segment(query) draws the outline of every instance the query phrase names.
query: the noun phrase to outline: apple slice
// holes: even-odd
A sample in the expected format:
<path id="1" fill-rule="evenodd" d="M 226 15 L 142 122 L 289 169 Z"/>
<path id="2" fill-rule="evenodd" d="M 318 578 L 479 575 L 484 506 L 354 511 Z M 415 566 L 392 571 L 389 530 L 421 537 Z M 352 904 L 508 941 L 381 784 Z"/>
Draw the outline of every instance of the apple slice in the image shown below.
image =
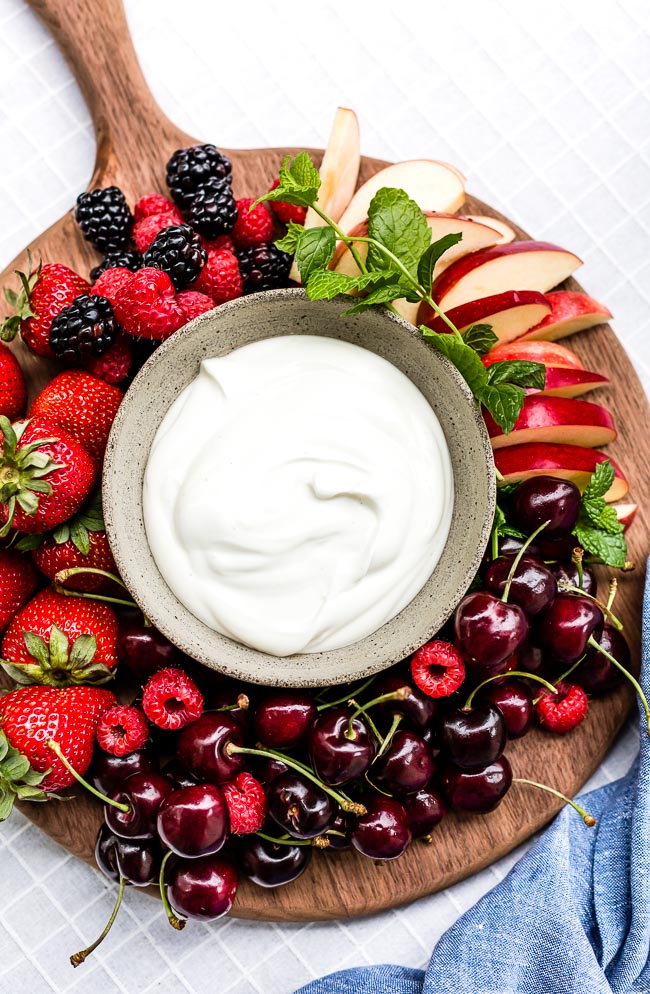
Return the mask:
<path id="1" fill-rule="evenodd" d="M 638 505 L 634 503 L 617 505 L 614 507 L 618 520 L 622 524 L 624 533 L 630 527 L 636 515 L 638 509 Z"/>
<path id="2" fill-rule="evenodd" d="M 581 292 L 567 291 L 555 291 L 546 295 L 552 311 L 538 325 L 525 334 L 526 339 L 555 341 L 609 320 L 612 316 L 611 312 L 596 300 Z"/>
<path id="3" fill-rule="evenodd" d="M 617 433 L 613 419 L 609 411 L 600 405 L 585 401 L 561 397 L 546 396 L 540 392 L 527 396 L 513 430 L 507 436 L 486 411 L 484 415 L 493 450 L 526 443 L 559 443 L 590 447 L 596 447 L 608 444 L 616 439 Z"/>
<path id="4" fill-rule="evenodd" d="M 500 236 L 496 244 L 507 244 L 515 240 L 516 234 L 513 228 L 505 222 L 498 219 L 482 215 L 467 215 L 470 219 L 483 224 L 486 224 L 498 231 Z"/>
<path id="5" fill-rule="evenodd" d="M 549 306 L 544 295 L 536 291 L 521 291 L 509 290 L 504 292 L 470 301 L 446 311 L 448 317 L 461 332 L 473 324 L 480 323 L 488 323 L 501 343 L 506 343 L 521 337 L 523 329 L 533 327 L 540 319 L 540 315 L 549 313 Z M 417 324 L 424 324 L 438 332 L 448 332 L 449 328 L 442 318 L 435 314 L 427 303 L 423 302 L 418 307 Z"/>
<path id="6" fill-rule="evenodd" d="M 551 397 L 575 398 L 599 387 L 605 386 L 610 382 L 607 377 L 594 371 L 560 366 L 546 366 L 546 372 L 545 385 L 543 391 L 527 391 L 531 393 L 541 394 Z"/>
<path id="7" fill-rule="evenodd" d="M 482 357 L 484 365 L 487 367 L 497 361 L 520 360 L 537 362 L 549 366 L 571 368 L 581 370 L 585 369 L 582 362 L 574 352 L 565 346 L 547 341 L 529 341 L 526 337 L 504 344 L 500 344 L 493 347 L 488 354 Z"/>
<path id="8" fill-rule="evenodd" d="M 545 293 L 568 277 L 581 265 L 581 261 L 576 255 L 550 243 L 534 241 L 521 241 L 503 245 L 499 245 L 462 257 L 446 269 L 434 282 L 431 295 L 445 311 L 467 302 L 513 289 L 534 290 Z"/>
<path id="9" fill-rule="evenodd" d="M 453 213 L 461 206 L 465 198 L 464 183 L 456 170 L 445 163 L 433 160 L 420 159 L 401 162 L 385 167 L 373 176 L 357 190 L 338 223 L 342 230 L 348 233 L 367 218 L 370 204 L 377 191 L 384 186 L 402 189 L 425 211 Z"/>
<path id="10" fill-rule="evenodd" d="M 494 455 L 496 468 L 501 474 L 505 483 L 519 482 L 538 475 L 550 475 L 570 480 L 576 484 L 582 492 L 588 484 L 597 464 L 607 459 L 611 462 L 615 475 L 614 483 L 605 496 L 606 500 L 610 502 L 621 500 L 628 493 L 629 485 L 620 467 L 607 455 L 596 450 L 575 445 L 526 443 L 497 450 Z"/>

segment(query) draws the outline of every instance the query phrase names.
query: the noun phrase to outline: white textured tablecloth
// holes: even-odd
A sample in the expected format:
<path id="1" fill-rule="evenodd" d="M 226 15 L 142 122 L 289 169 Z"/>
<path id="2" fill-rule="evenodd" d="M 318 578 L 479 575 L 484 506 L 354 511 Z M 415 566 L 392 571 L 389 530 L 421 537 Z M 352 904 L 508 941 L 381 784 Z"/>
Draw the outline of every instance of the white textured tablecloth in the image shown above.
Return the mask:
<path id="1" fill-rule="evenodd" d="M 189 132 L 228 147 L 323 145 L 337 104 L 355 107 L 361 120 L 363 152 L 393 160 L 426 156 L 451 160 L 469 175 L 469 189 L 516 219 L 535 236 L 560 243 L 582 255 L 581 283 L 615 312 L 614 325 L 648 389 L 650 385 L 650 14 L 647 0 L 471 0 L 281 4 L 278 0 L 225 4 L 207 0 L 125 0 L 130 26 L 151 88 L 168 115 Z M 508 871 L 517 853 L 454 888 L 399 910 L 356 921 L 288 926 L 227 920 L 210 927 L 191 922 L 181 935 L 170 929 L 158 903 L 131 889 L 110 938 L 84 966 L 73 972 L 66 956 L 95 937 L 110 912 L 115 893 L 96 872 L 73 859 L 16 813 L 0 829 L 0 994 L 77 991 L 130 994 L 287 994 L 313 977 L 345 966 L 389 961 L 423 966 L 436 939 L 459 915 Z M 94 159 L 94 140 L 87 111 L 64 60 L 23 0 L 0 0 L 0 267 L 67 208 L 87 182 Z M 628 729 L 592 781 L 593 786 L 623 774 L 635 750 L 635 733 Z"/>

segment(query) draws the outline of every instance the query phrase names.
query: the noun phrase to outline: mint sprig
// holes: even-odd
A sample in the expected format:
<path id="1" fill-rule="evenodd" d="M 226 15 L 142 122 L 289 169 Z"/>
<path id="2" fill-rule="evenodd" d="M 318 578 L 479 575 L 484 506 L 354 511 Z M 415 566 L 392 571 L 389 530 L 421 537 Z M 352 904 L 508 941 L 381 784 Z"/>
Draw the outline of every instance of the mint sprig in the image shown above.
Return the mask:
<path id="1" fill-rule="evenodd" d="M 615 568 L 623 568 L 627 560 L 627 545 L 623 533 L 623 526 L 618 520 L 615 509 L 606 503 L 605 496 L 614 482 L 615 474 L 612 464 L 608 459 L 597 464 L 589 483 L 582 495 L 578 520 L 573 532 L 580 545 L 590 554 L 600 559 L 606 564 Z"/>

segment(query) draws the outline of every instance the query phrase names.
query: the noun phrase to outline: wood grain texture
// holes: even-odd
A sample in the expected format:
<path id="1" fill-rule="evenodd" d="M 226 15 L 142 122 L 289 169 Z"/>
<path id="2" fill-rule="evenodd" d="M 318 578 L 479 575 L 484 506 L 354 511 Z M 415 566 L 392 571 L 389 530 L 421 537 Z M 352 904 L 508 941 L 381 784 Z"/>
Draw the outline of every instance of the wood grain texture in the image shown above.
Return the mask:
<path id="1" fill-rule="evenodd" d="M 494 814 L 466 818 L 451 815 L 437 828 L 432 845 L 417 843 L 398 861 L 380 866 L 353 853 L 338 854 L 315 851 L 309 870 L 291 886 L 267 892 L 242 881 L 232 913 L 237 917 L 281 921 L 325 920 L 371 913 L 402 904 L 454 884 L 500 858 L 548 822 L 561 805 L 543 793 L 526 788 L 513 788 Z M 98 147 L 96 167 L 89 186 L 119 183 L 131 201 L 146 191 L 164 189 L 164 163 L 174 148 L 194 141 L 171 123 L 156 106 L 136 61 L 120 0 L 30 0 L 67 55 L 87 99 L 97 131 Z M 536 731 L 509 746 L 508 752 L 515 774 L 548 782 L 573 796 L 604 758 L 628 712 L 632 697 L 625 687 L 603 701 L 593 701 L 588 719 L 565 740 Z M 599 401 L 614 410 L 621 435 L 612 450 L 630 478 L 631 494 L 638 499 L 645 493 L 644 476 L 650 457 L 650 408 L 630 361 L 609 326 L 602 325 L 569 341 L 585 364 L 609 375 L 613 383 L 599 392 Z M 92 864 L 94 837 L 101 818 L 101 807 L 86 797 L 77 797 L 71 803 L 21 806 L 31 820 L 76 856 Z M 650 543 L 650 520 L 643 502 L 629 536 L 631 557 L 640 564 L 636 571 L 621 575 L 617 610 L 624 621 L 636 664 L 639 660 L 643 565 Z M 65 263 L 85 275 L 96 260 L 96 253 L 82 240 L 69 212 L 29 246 L 34 256 Z M 284 155 L 297 149 L 228 150 L 232 162 L 236 195 L 255 195 L 268 188 Z M 54 367 L 34 357 L 18 343 L 15 348 L 28 377 L 32 394 L 53 374 Z M 0 276 L 0 285 L 17 285 L 12 270 L 26 266 L 26 253 L 21 253 Z M 500 216 L 488 206 L 470 197 L 462 211 Z M 361 181 L 384 165 L 377 159 L 363 158 Z M 322 152 L 312 152 L 318 164 Z M 566 286 L 580 289 L 573 279 Z"/>

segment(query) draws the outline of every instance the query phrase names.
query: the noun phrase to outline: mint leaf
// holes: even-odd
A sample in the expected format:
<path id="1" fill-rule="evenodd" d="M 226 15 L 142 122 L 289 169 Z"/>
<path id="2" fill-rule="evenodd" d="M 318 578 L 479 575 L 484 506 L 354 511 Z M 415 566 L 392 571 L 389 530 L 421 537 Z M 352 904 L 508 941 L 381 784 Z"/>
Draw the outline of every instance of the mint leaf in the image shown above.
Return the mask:
<path id="1" fill-rule="evenodd" d="M 580 544 L 585 550 L 603 560 L 606 564 L 616 568 L 623 568 L 627 558 L 627 545 L 623 533 L 623 526 L 618 520 L 615 509 L 606 504 L 605 497 L 614 481 L 615 473 L 610 461 L 605 460 L 597 464 L 589 483 L 583 492 L 579 517 L 573 533 Z"/>
<path id="2" fill-rule="evenodd" d="M 276 247 L 289 254 L 294 254 L 298 243 L 302 234 L 305 230 L 304 226 L 292 221 L 288 221 L 287 231 L 284 237 L 275 241 Z"/>
<path id="3" fill-rule="evenodd" d="M 382 188 L 376 193 L 371 202 L 368 211 L 369 224 L 368 235 L 382 244 L 398 259 L 415 278 L 421 257 L 431 242 L 431 231 L 419 206 L 402 190 L 390 188 Z M 370 243 L 367 260 L 368 270 L 392 269 L 396 266 L 377 245 Z"/>
<path id="4" fill-rule="evenodd" d="M 602 511 L 597 524 L 602 529 L 611 534 L 617 534 L 623 532 L 623 526 L 619 520 L 614 507 L 606 505 Z"/>
<path id="5" fill-rule="evenodd" d="M 321 270 L 312 272 L 305 289 L 308 296 L 311 300 L 330 299 L 342 294 L 350 294 L 356 291 L 362 291 L 391 280 L 397 283 L 397 274 L 382 271 L 354 276 L 350 276 L 328 270 Z"/>
<path id="6" fill-rule="evenodd" d="M 498 338 L 494 333 L 491 325 L 478 323 L 470 326 L 463 334 L 463 338 L 466 344 L 475 350 L 480 355 L 486 355 L 494 345 L 498 342 Z"/>
<path id="7" fill-rule="evenodd" d="M 604 563 L 614 568 L 624 568 L 627 558 L 627 546 L 626 541 L 622 533 L 610 534 L 587 523 L 578 522 L 573 532 L 580 545 L 590 554 L 602 559 Z"/>
<path id="8" fill-rule="evenodd" d="M 306 152 L 300 152 L 292 161 L 290 156 L 286 156 L 280 168 L 279 181 L 279 186 L 258 198 L 251 208 L 264 201 L 281 201 L 300 206 L 308 207 L 313 205 L 317 199 L 321 183 L 320 176 L 309 156 Z"/>
<path id="9" fill-rule="evenodd" d="M 420 258 L 417 269 L 417 274 L 420 284 L 428 290 L 430 290 L 432 283 L 433 271 L 437 262 L 446 251 L 462 240 L 462 233 L 450 233 L 430 245 L 425 251 Z"/>
<path id="10" fill-rule="evenodd" d="M 347 315 L 351 315 L 363 312 L 369 308 L 376 305 L 389 303 L 405 295 L 403 291 L 405 288 L 397 283 L 388 283 L 374 289 L 366 296 L 361 298 L 343 313 Z"/>
<path id="11" fill-rule="evenodd" d="M 467 382 L 474 396 L 480 400 L 487 385 L 487 372 L 476 352 L 452 334 L 434 334 L 428 340 L 453 363 Z M 420 328 L 423 333 L 428 329 Z"/>
<path id="12" fill-rule="evenodd" d="M 303 285 L 307 283 L 314 272 L 325 269 L 333 257 L 336 244 L 336 238 L 333 229 L 328 226 L 320 226 L 303 231 L 297 243 L 295 250 L 295 261 L 299 271 Z"/>
<path id="13" fill-rule="evenodd" d="M 590 481 L 583 493 L 581 503 L 582 510 L 590 520 L 597 524 L 605 507 L 605 502 L 604 498 L 614 482 L 615 476 L 614 468 L 609 460 L 605 460 L 597 464 Z"/>
<path id="14" fill-rule="evenodd" d="M 543 389 L 545 384 L 546 372 L 544 364 L 534 362 L 518 360 L 508 360 L 494 363 L 487 368 L 488 382 L 492 385 L 504 383 L 515 384 L 519 386 L 539 389 Z"/>
<path id="15" fill-rule="evenodd" d="M 496 384 L 486 384 L 478 398 L 481 403 L 487 410 L 497 424 L 501 427 L 505 434 L 509 434 L 515 426 L 525 398 L 525 392 L 521 387 L 510 383 L 500 383 Z"/>

